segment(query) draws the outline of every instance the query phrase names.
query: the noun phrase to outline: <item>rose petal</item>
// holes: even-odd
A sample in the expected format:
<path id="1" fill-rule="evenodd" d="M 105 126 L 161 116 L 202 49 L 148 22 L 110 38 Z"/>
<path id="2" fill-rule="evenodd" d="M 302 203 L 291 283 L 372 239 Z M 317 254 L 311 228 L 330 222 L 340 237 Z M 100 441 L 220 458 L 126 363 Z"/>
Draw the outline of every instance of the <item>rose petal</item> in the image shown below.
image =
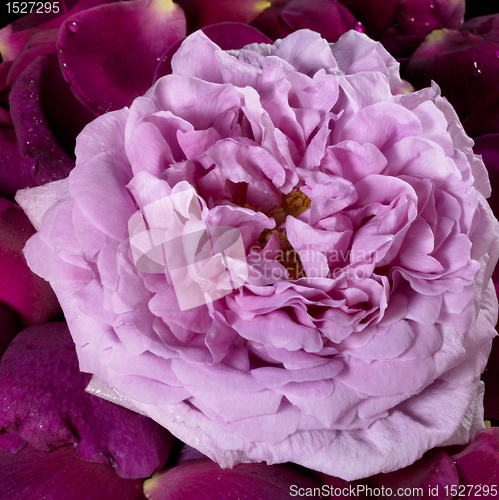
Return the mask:
<path id="1" fill-rule="evenodd" d="M 13 454 L 7 451 L 0 451 L 0 475 L 2 479 L 2 500 L 32 500 L 36 499 L 55 500 L 110 500 L 144 500 L 142 489 L 142 483 L 141 479 L 131 480 L 119 478 L 111 466 L 100 464 L 91 464 L 75 457 L 73 446 L 68 445 L 46 454 L 29 446 L 17 454 Z"/>
<path id="2" fill-rule="evenodd" d="M 215 463 L 207 459 L 200 459 L 187 461 L 173 468 L 156 473 L 149 479 L 144 482 L 144 492 L 149 500 L 190 500 L 194 498 L 203 498 L 207 500 L 217 500 L 234 496 L 251 500 L 284 500 L 299 494 L 298 498 L 302 498 L 305 491 L 320 491 L 320 484 L 298 471 L 283 465 L 268 465 L 259 463 L 239 465 L 233 469 L 222 469 Z"/>
<path id="3" fill-rule="evenodd" d="M 66 0 L 66 4 L 67 12 L 49 21 L 38 25 L 37 21 L 41 16 L 35 12 L 18 20 L 16 26 L 19 31 L 13 32 L 12 24 L 0 29 L 0 52 L 1 56 L 4 61 L 13 61 L 19 54 L 32 35 L 41 32 L 59 27 L 67 18 L 76 13 L 106 3 L 112 2 L 116 0 Z M 47 19 L 42 14 L 43 20 Z M 27 25 L 22 27 L 23 22 Z"/>
<path id="4" fill-rule="evenodd" d="M 44 451 L 49 451 L 68 443 L 76 443 L 76 453 L 81 459 L 99 463 L 111 463 L 120 477 L 129 478 L 149 477 L 154 470 L 164 465 L 174 438 L 164 429 L 146 417 L 84 392 L 90 378 L 88 374 L 80 373 L 74 346 L 65 323 L 50 323 L 29 328 L 18 335 L 2 358 L 0 374 L 0 399 L 1 403 L 0 428 L 19 436 L 34 447 Z"/>
<path id="5" fill-rule="evenodd" d="M 131 104 L 134 98 L 142 94 L 151 86 L 158 61 L 171 44 L 185 36 L 185 20 L 183 10 L 170 0 L 135 0 L 105 5 L 74 15 L 61 28 L 57 45 L 61 64 L 65 79 L 70 83 L 74 95 L 89 109 L 98 114 L 118 109 Z"/>
<path id="6" fill-rule="evenodd" d="M 191 33 L 199 29 L 217 23 L 232 22 L 248 24 L 271 4 L 269 1 L 253 0 L 212 0 L 209 2 L 202 0 L 178 0 L 178 3 L 186 13 L 188 33 Z"/>
<path id="7" fill-rule="evenodd" d="M 15 315 L 18 326 L 26 326 L 46 321 L 55 315 L 59 310 L 58 302 L 48 283 L 31 272 L 22 253 L 23 248 L 26 242 L 35 232 L 28 219 L 21 209 L 15 204 L 4 199 L 0 199 L 0 273 L 2 277 L 0 284 L 0 301 L 9 307 Z"/>
<path id="8" fill-rule="evenodd" d="M 493 428 L 484 430 L 478 434 L 476 438 L 461 452 L 452 456 L 459 474 L 460 484 L 467 485 L 473 485 L 478 487 L 471 490 L 466 490 L 464 498 L 475 498 L 479 494 L 491 498 L 495 496 L 488 486 L 497 486 L 497 478 L 499 474 L 499 428 Z"/>
<path id="9" fill-rule="evenodd" d="M 361 31 L 360 25 L 350 11 L 337 0 L 283 0 L 272 2 L 269 8 L 263 11 L 251 24 L 257 28 L 270 38 L 274 40 L 285 37 L 298 29 L 310 29 L 318 33 L 329 42 L 336 42 L 341 35 L 351 29 L 357 29 Z"/>
<path id="10" fill-rule="evenodd" d="M 36 160 L 36 169 L 31 174 L 30 184 L 17 187 L 30 187 L 65 178 L 74 165 L 74 156 L 75 138 L 82 129 L 94 116 L 79 103 L 72 95 L 69 86 L 64 80 L 60 71 L 59 63 L 55 54 L 40 56 L 28 67 L 16 81 L 10 93 L 11 116 L 15 127 L 21 153 L 24 158 L 32 158 Z M 8 168 L 14 168 L 11 162 Z"/>

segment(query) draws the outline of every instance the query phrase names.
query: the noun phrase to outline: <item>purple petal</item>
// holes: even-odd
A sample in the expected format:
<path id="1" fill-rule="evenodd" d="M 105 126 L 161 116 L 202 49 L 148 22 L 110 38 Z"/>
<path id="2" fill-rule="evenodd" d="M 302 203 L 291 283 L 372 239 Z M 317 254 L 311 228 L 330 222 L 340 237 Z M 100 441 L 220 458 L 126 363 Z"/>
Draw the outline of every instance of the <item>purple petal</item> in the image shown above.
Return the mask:
<path id="1" fill-rule="evenodd" d="M 105 5 L 74 15 L 61 28 L 58 41 L 59 56 L 65 78 L 71 85 L 73 93 L 84 105 L 97 114 L 119 109 L 132 103 L 133 99 L 144 93 L 152 85 L 155 69 L 159 60 L 171 44 L 185 36 L 185 19 L 182 9 L 169 0 L 136 0 Z"/>
<path id="2" fill-rule="evenodd" d="M 12 61 L 19 55 L 24 46 L 31 36 L 44 31 L 59 28 L 66 19 L 76 13 L 103 4 L 115 1 L 116 0 L 74 0 L 70 1 L 66 0 L 66 8 L 68 8 L 68 12 L 49 21 L 42 24 L 37 24 L 37 19 L 40 15 L 35 12 L 29 15 L 32 17 L 25 16 L 16 22 L 16 27 L 17 31 L 13 33 L 13 25 L 8 25 L 0 30 L 0 53 L 4 61 Z M 23 27 L 24 22 L 28 25 Z"/>
<path id="3" fill-rule="evenodd" d="M 0 450 L 0 476 L 2 480 L 2 500 L 31 500 L 35 499 L 56 500 L 126 500 L 145 500 L 142 489 L 142 483 L 141 479 L 131 480 L 119 478 L 111 466 L 100 464 L 92 464 L 79 459 L 75 456 L 73 446 L 68 445 L 46 454 L 29 446 L 16 454 Z"/>
<path id="4" fill-rule="evenodd" d="M 58 33 L 58 29 L 54 29 L 50 30 L 45 30 L 34 34 L 24 46 L 21 52 L 13 62 L 8 74 L 7 83 L 12 86 L 21 73 L 40 55 L 54 53 L 56 52 L 56 44 Z"/>
<path id="5" fill-rule="evenodd" d="M 499 89 L 497 82 L 499 75 L 499 67 L 497 55 L 499 51 L 499 43 L 489 41 L 465 31 L 457 31 L 444 29 L 434 31 L 419 47 L 409 61 L 406 74 L 406 78 L 417 88 L 428 86 L 432 79 L 441 87 L 442 93 L 450 102 L 454 106 L 457 113 L 464 116 L 481 111 L 499 98 Z M 456 80 L 461 83 L 456 86 Z"/>
<path id="6" fill-rule="evenodd" d="M 399 0 L 385 0 L 381 2 L 374 0 L 340 0 L 343 5 L 349 9 L 352 13 L 364 26 L 366 34 L 371 37 L 377 39 L 391 25 L 395 22 L 395 11 Z"/>
<path id="7" fill-rule="evenodd" d="M 144 492 L 149 500 L 191 500 L 195 498 L 202 498 L 206 500 L 216 500 L 233 497 L 249 500 L 286 500 L 290 498 L 290 494 L 295 497 L 299 491 L 303 492 L 309 488 L 319 490 L 320 484 L 298 471 L 283 465 L 267 465 L 263 463 L 242 464 L 232 469 L 221 469 L 216 463 L 206 459 L 187 461 L 173 468 L 158 472 L 144 483 Z"/>
<path id="8" fill-rule="evenodd" d="M 52 290 L 47 282 L 36 275 L 30 270 L 22 253 L 23 248 L 27 241 L 35 232 L 24 212 L 15 204 L 4 199 L 0 199 L 0 273 L 2 279 L 0 283 L 0 302 L 9 307 L 15 316 L 18 326 L 27 326 L 46 321 L 55 315 L 59 310 L 58 302 Z"/>
<path id="9" fill-rule="evenodd" d="M 154 470 L 164 465 L 174 439 L 167 431 L 148 418 L 84 392 L 90 378 L 88 374 L 79 372 L 75 348 L 65 323 L 50 323 L 32 327 L 19 333 L 1 360 L 0 383 L 0 399 L 1 403 L 0 428 L 19 436 L 35 448 L 47 452 L 69 443 L 77 443 L 76 453 L 79 458 L 92 462 L 112 464 L 122 478 L 138 478 L 150 476 Z"/>
<path id="10" fill-rule="evenodd" d="M 499 43 L 499 14 L 492 14 L 494 15 L 483 16 L 474 18 L 467 21 L 460 27 L 460 31 L 466 31 L 492 42 Z"/>
<path id="11" fill-rule="evenodd" d="M 25 170 L 20 172 L 22 178 L 17 180 L 17 188 L 39 185 L 66 177 L 74 166 L 74 150 L 76 137 L 82 128 L 95 117 L 73 97 L 69 85 L 63 80 L 56 54 L 40 56 L 28 67 L 16 81 L 10 93 L 11 114 L 20 148 L 21 155 L 30 166 L 27 159 L 34 159 L 36 167 L 31 167 L 29 174 Z M 12 159 L 6 166 L 10 169 L 16 168 Z M 14 178 L 14 172 L 9 172 L 10 176 Z"/>
<path id="12" fill-rule="evenodd" d="M 350 11 L 337 0 L 279 0 L 274 2 L 251 23 L 270 38 L 274 40 L 284 37 L 300 29 L 310 29 L 319 33 L 324 38 L 330 42 L 335 42 L 343 34 L 351 29 L 361 30 L 360 25 Z"/>
<path id="13" fill-rule="evenodd" d="M 188 33 L 191 33 L 201 28 L 217 23 L 231 22 L 248 24 L 259 15 L 261 11 L 269 6 L 270 2 L 258 0 L 210 0 L 208 3 L 204 0 L 178 0 L 177 2 L 186 13 Z"/>
<path id="14" fill-rule="evenodd" d="M 10 343 L 15 336 L 17 331 L 15 320 L 13 315 L 7 307 L 0 303 L 0 360 Z"/>
<path id="15" fill-rule="evenodd" d="M 461 452 L 452 456 L 459 474 L 460 484 L 467 485 L 473 485 L 479 487 L 473 489 L 471 493 L 467 490 L 468 495 L 461 498 L 476 498 L 480 496 L 487 498 L 492 498 L 496 496 L 486 487 L 497 486 L 497 478 L 499 475 L 499 428 L 495 427 L 480 432 L 474 440 Z"/>

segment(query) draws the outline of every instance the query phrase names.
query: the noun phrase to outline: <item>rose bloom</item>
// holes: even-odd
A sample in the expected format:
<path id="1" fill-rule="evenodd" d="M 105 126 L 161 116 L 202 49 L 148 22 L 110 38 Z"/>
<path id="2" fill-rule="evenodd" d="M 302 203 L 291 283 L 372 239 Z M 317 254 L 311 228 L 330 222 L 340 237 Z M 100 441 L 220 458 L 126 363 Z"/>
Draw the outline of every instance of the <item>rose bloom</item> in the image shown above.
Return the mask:
<path id="1" fill-rule="evenodd" d="M 31 269 L 50 281 L 60 301 L 77 348 L 81 368 L 111 385 L 137 408 L 225 467 L 251 461 L 292 462 L 349 480 L 405 467 L 435 445 L 464 444 L 483 427 L 480 376 L 486 362 L 497 317 L 497 302 L 490 277 L 498 255 L 498 226 L 485 199 L 491 193 L 487 175 L 454 111 L 435 86 L 402 95 L 397 63 L 380 44 L 352 30 L 330 45 L 315 32 L 303 30 L 276 42 L 223 51 L 200 31 L 188 37 L 171 60 L 172 73 L 161 78 L 128 108 L 104 114 L 88 125 L 76 140 L 76 168 L 57 187 L 57 201 L 45 214 L 39 232 L 28 241 L 25 251 Z"/>

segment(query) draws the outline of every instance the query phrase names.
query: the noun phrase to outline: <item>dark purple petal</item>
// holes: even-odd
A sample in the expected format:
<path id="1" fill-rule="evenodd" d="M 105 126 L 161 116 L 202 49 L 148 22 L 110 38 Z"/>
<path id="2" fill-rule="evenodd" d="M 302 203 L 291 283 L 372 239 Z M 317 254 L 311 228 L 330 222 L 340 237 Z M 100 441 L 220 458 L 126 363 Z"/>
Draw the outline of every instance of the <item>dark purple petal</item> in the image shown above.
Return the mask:
<path id="1" fill-rule="evenodd" d="M 184 13 L 181 8 L 170 0 L 134 0 L 105 5 L 74 15 L 61 28 L 58 41 L 59 56 L 65 78 L 71 85 L 73 93 L 84 105 L 97 114 L 119 109 L 132 103 L 133 99 L 144 93 L 152 85 L 156 67 L 160 58 L 171 44 L 184 37 L 186 33 Z"/>
<path id="2" fill-rule="evenodd" d="M 452 456 L 459 474 L 460 484 L 465 485 L 473 485 L 477 487 L 470 490 L 465 489 L 466 496 L 459 496 L 459 498 L 495 498 L 497 494 L 493 494 L 488 487 L 493 486 L 497 487 L 499 476 L 499 428 L 494 427 L 480 432 L 477 436 L 464 450 L 457 454 Z"/>
<path id="3" fill-rule="evenodd" d="M 7 126 L 0 126 L 0 149 L 2 153 L 0 156 L 0 196 L 13 199 L 17 190 L 26 187 L 32 187 L 37 185 L 35 178 L 37 171 L 37 160 L 33 158 L 22 157 L 14 128 Z"/>
<path id="4" fill-rule="evenodd" d="M 208 459 L 200 459 L 185 462 L 178 466 L 155 473 L 152 477 L 144 482 L 144 492 L 149 500 L 191 500 L 195 498 L 202 498 L 206 500 L 218 500 L 228 498 L 243 498 L 247 500 L 289 500 L 291 494 L 294 498 L 305 498 L 305 490 L 313 491 L 314 487 L 319 493 L 322 485 L 298 471 L 284 465 L 267 465 L 263 463 L 241 464 L 232 469 L 222 469 L 214 462 Z M 299 496 L 300 488 L 303 493 Z"/>
<path id="5" fill-rule="evenodd" d="M 19 54 L 32 35 L 42 31 L 49 30 L 60 27 L 67 18 L 76 13 L 103 4 L 115 1 L 116 0 L 66 0 L 67 13 L 57 17 L 48 22 L 37 25 L 36 18 L 40 16 L 35 13 L 30 14 L 31 18 L 27 20 L 27 25 L 31 24 L 32 28 L 19 30 L 21 24 L 26 23 L 27 15 L 16 22 L 17 31 L 13 33 L 12 24 L 0 29 L 0 52 L 1 56 L 4 61 L 13 61 Z"/>
<path id="6" fill-rule="evenodd" d="M 465 0 L 454 1 L 444 0 L 439 1 L 431 0 L 400 0 L 396 6 L 394 23 L 378 38 L 389 52 L 396 57 L 408 57 L 415 51 L 427 35 L 438 29 L 445 28 L 456 29 L 463 23 Z"/>
<path id="7" fill-rule="evenodd" d="M 46 321 L 59 311 L 58 302 L 49 284 L 31 271 L 27 264 L 22 252 L 27 240 L 35 233 L 34 229 L 25 214 L 19 206 L 5 199 L 0 199 L 0 277 L 0 302 L 9 307 L 14 314 L 19 328 Z"/>
<path id="8" fill-rule="evenodd" d="M 273 43 L 270 39 L 254 27 L 240 23 L 230 22 L 224 22 L 211 25 L 201 29 L 205 34 L 223 50 L 240 49 L 246 45 L 254 43 Z M 171 59 L 180 46 L 183 40 L 179 40 L 171 45 L 164 55 L 156 70 L 154 81 L 172 72 L 171 63 Z"/>
<path id="9" fill-rule="evenodd" d="M 475 154 L 481 155 L 488 172 L 492 190 L 492 195 L 488 201 L 496 217 L 499 217 L 499 133 L 494 133 L 481 136 L 474 139 L 475 143 L 473 149 Z"/>
<path id="10" fill-rule="evenodd" d="M 479 112 L 499 98 L 499 87 L 497 83 L 499 76 L 499 45 L 467 32 L 443 29 L 433 32 L 421 45 L 410 59 L 405 76 L 417 89 L 429 85 L 432 79 L 440 86 L 442 93 L 451 103 L 455 108 L 458 114 L 464 118 L 468 115 Z"/>
<path id="11" fill-rule="evenodd" d="M 52 29 L 35 33 L 24 46 L 21 52 L 13 62 L 7 77 L 7 83 L 11 86 L 23 71 L 40 55 L 54 53 L 56 52 L 56 44 L 58 33 L 58 29 Z"/>
<path id="12" fill-rule="evenodd" d="M 483 16 L 474 18 L 467 21 L 460 27 L 460 31 L 467 31 L 486 40 L 497 43 L 499 43 L 499 14 L 492 14 L 494 15 Z"/>
<path id="13" fill-rule="evenodd" d="M 378 1 L 360 0 L 340 0 L 365 27 L 366 34 L 373 38 L 377 39 L 381 34 L 385 32 L 387 28 L 395 22 L 395 11 L 399 0 L 385 0 L 382 2 Z"/>
<path id="14" fill-rule="evenodd" d="M 84 392 L 91 375 L 79 372 L 75 348 L 65 323 L 48 323 L 29 328 L 18 334 L 4 355 L 0 364 L 0 428 L 19 436 L 34 447 L 43 451 L 49 451 L 69 443 L 77 443 L 76 453 L 79 458 L 93 462 L 111 464 L 122 478 L 137 478 L 150 476 L 154 470 L 164 465 L 174 439 L 168 432 L 149 418 Z"/>
<path id="15" fill-rule="evenodd" d="M 80 460 L 75 456 L 73 447 L 68 445 L 46 454 L 29 446 L 16 454 L 0 450 L 0 473 L 2 489 L 1 496 L 2 500 L 126 500 L 144 500 L 142 489 L 142 483 L 141 479 L 131 480 L 119 478 L 111 466 L 100 464 L 93 464 Z"/>
<path id="16" fill-rule="evenodd" d="M 319 33 L 324 38 L 330 42 L 335 42 L 342 34 L 351 29 L 362 30 L 359 23 L 350 11 L 337 0 L 277 0 L 267 9 L 260 14 L 251 24 L 273 40 L 284 37 L 299 29 L 310 29 Z"/>
<path id="17" fill-rule="evenodd" d="M 266 8 L 270 5 L 270 1 L 252 0 L 211 0 L 208 2 L 204 0 L 177 0 L 176 2 L 181 6 L 186 15 L 188 33 L 191 33 L 201 28 L 215 23 L 228 22 L 249 23 L 253 20 Z"/>
<path id="18" fill-rule="evenodd" d="M 11 311 L 7 307 L 0 303 L 0 359 L 8 347 L 10 343 L 17 333 L 17 329 L 14 317 Z"/>
<path id="19" fill-rule="evenodd" d="M 31 162 L 29 175 L 24 169 L 19 172 L 21 178 L 28 177 L 26 184 L 21 181 L 17 182 L 17 188 L 39 185 L 66 177 L 74 166 L 74 150 L 76 137 L 85 125 L 93 119 L 94 115 L 82 106 L 73 96 L 69 85 L 62 76 L 56 54 L 39 56 L 22 74 L 13 85 L 10 95 L 10 112 L 14 124 L 22 158 L 36 160 L 36 166 L 33 170 Z M 12 161 L 6 165 L 8 169 L 15 169 L 16 165 Z M 12 178 L 16 175 L 11 171 L 8 178 Z"/>
<path id="20" fill-rule="evenodd" d="M 485 418 L 499 420 L 499 388 L 498 384 L 499 376 L 499 337 L 496 337 L 493 342 L 490 356 L 485 370 L 482 375 L 482 379 L 485 384 L 484 405 L 484 414 Z M 496 269 L 493 276 L 496 292 L 498 292 L 499 284 L 499 274 Z"/>

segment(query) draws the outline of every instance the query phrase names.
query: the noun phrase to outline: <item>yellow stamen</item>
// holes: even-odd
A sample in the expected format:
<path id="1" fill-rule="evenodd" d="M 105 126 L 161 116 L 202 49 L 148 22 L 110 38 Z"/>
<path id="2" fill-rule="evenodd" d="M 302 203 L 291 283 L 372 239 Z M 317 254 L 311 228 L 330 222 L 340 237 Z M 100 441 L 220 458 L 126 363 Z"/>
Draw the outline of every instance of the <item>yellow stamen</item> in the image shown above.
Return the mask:
<path id="1" fill-rule="evenodd" d="M 271 3 L 270 1 L 258 1 L 260 2 L 256 2 L 254 6 L 254 10 L 259 13 L 263 12 L 263 11 L 269 7 L 270 7 Z"/>

